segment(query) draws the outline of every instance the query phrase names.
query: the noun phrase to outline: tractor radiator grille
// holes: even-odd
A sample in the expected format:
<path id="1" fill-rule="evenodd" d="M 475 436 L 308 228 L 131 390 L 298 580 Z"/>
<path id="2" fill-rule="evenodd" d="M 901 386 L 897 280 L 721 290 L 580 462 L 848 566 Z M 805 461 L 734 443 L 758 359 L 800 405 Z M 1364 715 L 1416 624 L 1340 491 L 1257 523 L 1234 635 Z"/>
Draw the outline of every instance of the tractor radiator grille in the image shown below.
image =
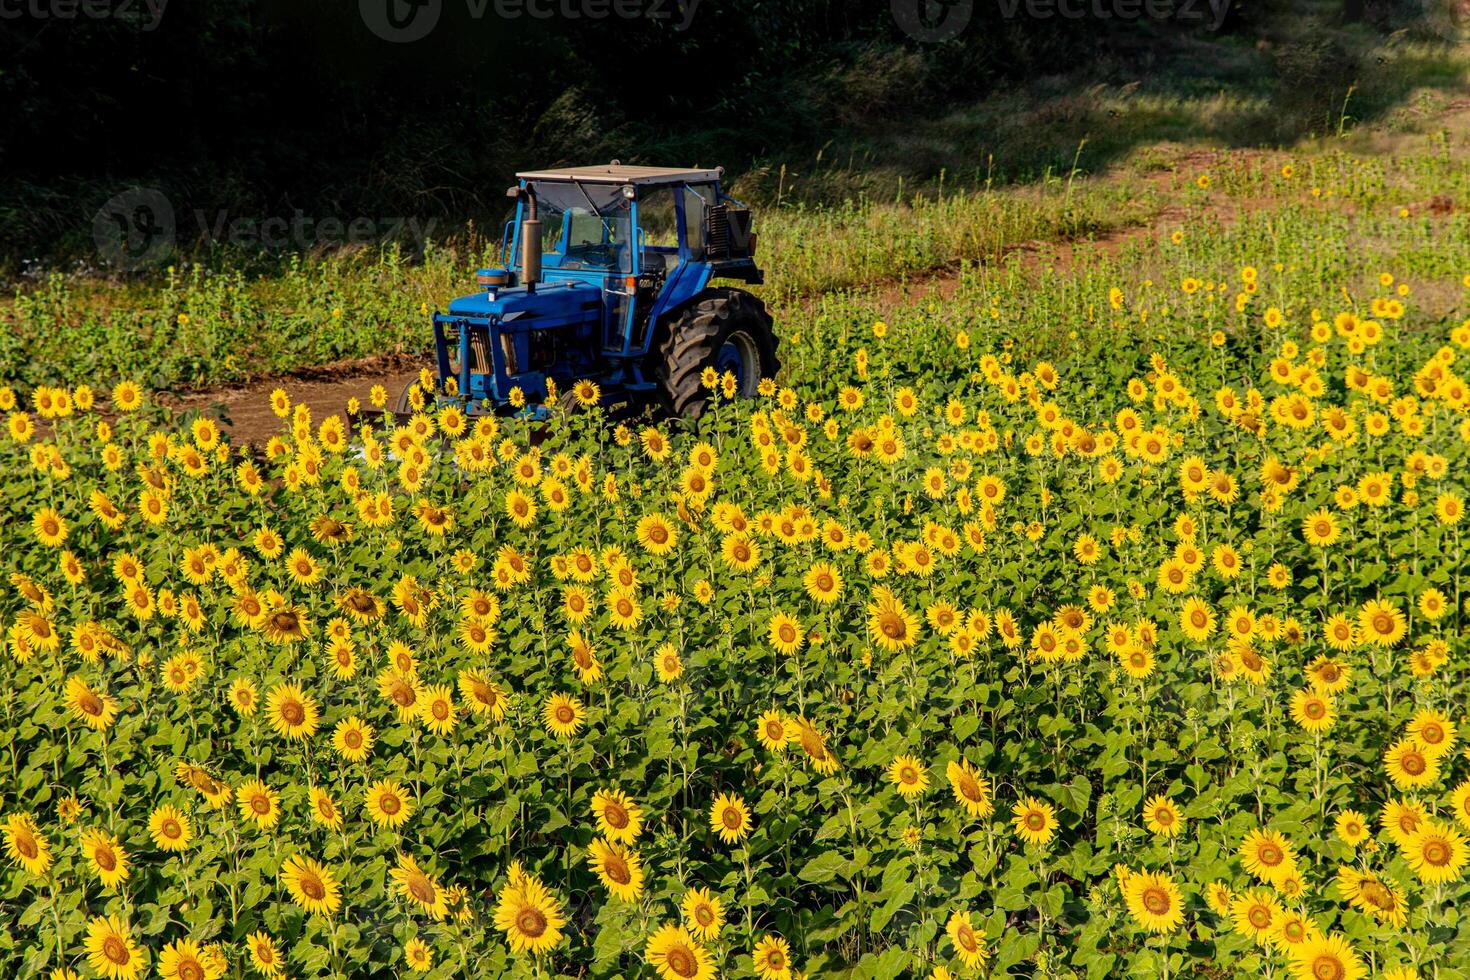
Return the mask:
<path id="1" fill-rule="evenodd" d="M 723 203 L 709 207 L 708 214 L 707 257 L 714 260 L 749 257 L 753 255 L 754 237 L 751 232 L 751 211 L 743 208 L 732 208 Z"/>
<path id="2" fill-rule="evenodd" d="M 491 372 L 491 360 L 487 333 L 476 330 L 472 333 L 470 338 L 471 360 L 471 371 L 478 374 L 487 374 Z"/>
<path id="3" fill-rule="evenodd" d="M 707 250 L 710 258 L 723 258 L 728 256 L 730 247 L 730 229 L 728 219 L 728 207 L 722 203 L 710 207 L 708 214 L 708 223 Z"/>

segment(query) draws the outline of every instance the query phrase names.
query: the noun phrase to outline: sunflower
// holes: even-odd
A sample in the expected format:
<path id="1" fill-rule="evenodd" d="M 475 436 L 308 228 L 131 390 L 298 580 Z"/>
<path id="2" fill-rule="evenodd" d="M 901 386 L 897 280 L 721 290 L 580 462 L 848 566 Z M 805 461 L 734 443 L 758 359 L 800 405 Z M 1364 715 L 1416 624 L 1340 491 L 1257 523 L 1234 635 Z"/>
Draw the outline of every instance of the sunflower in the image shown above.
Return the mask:
<path id="1" fill-rule="evenodd" d="M 1429 818 L 1426 809 L 1414 799 L 1406 800 L 1388 800 L 1380 813 L 1380 824 L 1397 846 L 1404 848 L 1409 840 L 1417 833 Z"/>
<path id="2" fill-rule="evenodd" d="M 623 902 L 634 902 L 642 895 L 644 884 L 644 874 L 638 852 L 596 836 L 588 847 L 589 865 L 613 897 Z"/>
<path id="3" fill-rule="evenodd" d="M 217 980 L 225 974 L 228 965 L 213 947 L 201 947 L 189 938 L 177 940 L 163 947 L 159 956 L 157 967 L 162 980 Z"/>
<path id="4" fill-rule="evenodd" d="M 676 646 L 672 643 L 667 642 L 660 645 L 654 652 L 653 657 L 656 675 L 661 683 L 672 683 L 684 674 L 684 666 L 682 658 Z"/>
<path id="5" fill-rule="evenodd" d="M 677 530 L 664 515 L 653 513 L 640 518 L 635 527 L 635 538 L 646 551 L 654 555 L 668 554 L 677 546 L 678 540 Z"/>
<path id="6" fill-rule="evenodd" d="M 472 653 L 481 654 L 490 650 L 498 637 L 497 632 L 484 622 L 472 619 L 465 619 L 459 623 L 456 631 L 462 645 Z"/>
<path id="7" fill-rule="evenodd" d="M 1339 892 L 1357 909 L 1392 927 L 1400 928 L 1407 923 L 1407 910 L 1404 893 L 1401 887 L 1391 879 L 1373 872 L 1361 872 L 1348 866 L 1339 866 L 1336 877 L 1336 885 Z"/>
<path id="8" fill-rule="evenodd" d="M 1182 606 L 1180 614 L 1180 628 L 1191 641 L 1198 643 L 1204 643 L 1215 630 L 1216 618 L 1208 603 L 1196 597 L 1189 597 Z"/>
<path id="9" fill-rule="evenodd" d="M 537 956 L 551 949 L 561 940 L 561 929 L 566 923 L 559 904 L 536 878 L 517 874 L 502 890 L 498 898 L 494 919 L 496 928 L 505 933 L 512 951 L 518 953 L 527 952 Z"/>
<path id="10" fill-rule="evenodd" d="M 1135 679 L 1141 680 L 1146 678 L 1152 674 L 1156 663 L 1156 657 L 1152 650 L 1146 647 L 1134 645 L 1127 648 L 1119 656 L 1120 665 L 1129 676 Z"/>
<path id="11" fill-rule="evenodd" d="M 1347 688 L 1351 673 L 1350 665 L 1324 655 L 1320 655 L 1306 667 L 1306 673 L 1313 688 L 1324 694 L 1338 694 Z M 1351 645 L 1352 631 L 1350 625 L 1347 630 L 1348 644 Z"/>
<path id="12" fill-rule="evenodd" d="M 648 938 L 644 953 L 646 961 L 655 969 L 662 980 L 713 980 L 718 975 L 709 952 L 684 928 L 676 924 L 664 924 Z"/>
<path id="13" fill-rule="evenodd" d="M 556 737 L 569 740 L 581 729 L 585 722 L 585 708 L 579 699 L 557 693 L 550 696 L 543 706 L 542 719 L 547 731 Z"/>
<path id="14" fill-rule="evenodd" d="M 273 644 L 286 645 L 301 641 L 311 634 L 311 623 L 303 608 L 283 603 L 266 611 L 262 623 L 267 640 Z"/>
<path id="15" fill-rule="evenodd" d="M 1143 816 L 1146 827 L 1153 833 L 1159 836 L 1170 838 L 1179 835 L 1184 827 L 1184 818 L 1177 805 L 1165 795 L 1155 795 L 1145 802 L 1143 809 Z"/>
<path id="16" fill-rule="evenodd" d="M 710 827 L 727 843 L 736 843 L 742 841 L 749 835 L 751 828 L 751 820 L 748 807 L 744 801 L 738 794 L 722 793 L 715 798 L 710 811 Z"/>
<path id="17" fill-rule="evenodd" d="M 1290 964 L 1291 973 L 1296 980 L 1359 980 L 1366 975 L 1365 966 L 1354 948 L 1341 934 L 1335 934 L 1315 937 L 1295 948 Z"/>
<path id="18" fill-rule="evenodd" d="M 952 913 L 946 925 L 946 932 L 956 953 L 967 969 L 978 970 L 983 967 L 990 954 L 986 941 L 986 932 L 972 924 L 970 911 L 956 911 Z"/>
<path id="19" fill-rule="evenodd" d="M 128 924 L 119 915 L 95 916 L 88 921 L 85 945 L 89 964 L 95 973 L 109 980 L 137 980 L 144 967 L 144 955 L 131 936 Z"/>
<path id="20" fill-rule="evenodd" d="M 314 786 L 309 788 L 308 799 L 313 821 L 329 829 L 340 830 L 344 824 L 341 812 L 336 802 L 327 790 Z"/>
<path id="21" fill-rule="evenodd" d="M 349 589 L 337 598 L 338 607 L 349 615 L 361 622 L 371 622 L 382 618 L 386 610 L 381 599 L 359 586 Z"/>
<path id="22" fill-rule="evenodd" d="M 1130 914 L 1141 927 L 1150 932 L 1163 933 L 1175 931 L 1183 922 L 1183 905 L 1181 893 L 1177 885 L 1166 873 L 1140 872 L 1130 875 L 1124 888 L 1125 903 Z"/>
<path id="23" fill-rule="evenodd" d="M 898 755 L 890 764 L 887 770 L 888 780 L 894 784 L 899 794 L 907 799 L 920 795 L 926 790 L 929 781 L 926 767 L 916 757 L 909 755 Z"/>
<path id="24" fill-rule="evenodd" d="M 790 961 L 790 948 L 788 942 L 780 936 L 767 934 L 758 941 L 752 953 L 753 965 L 760 980 L 791 980 L 793 973 Z"/>
<path id="25" fill-rule="evenodd" d="M 610 622 L 615 627 L 622 630 L 630 630 L 637 626 L 644 616 L 641 604 L 633 593 L 624 589 L 613 589 L 608 593 L 607 602 Z"/>
<path id="26" fill-rule="evenodd" d="M 981 818 L 990 816 L 994 811 L 991 783 L 964 758 L 948 763 L 946 770 L 946 774 L 956 801 L 970 817 Z"/>
<path id="27" fill-rule="evenodd" d="M 1263 945 L 1270 941 L 1284 911 L 1269 891 L 1258 889 L 1236 896 L 1231 904 L 1230 914 L 1235 930 Z"/>
<path id="28" fill-rule="evenodd" d="M 16 627 L 21 631 L 28 644 L 36 649 L 54 653 L 61 646 L 61 634 L 47 617 L 36 611 L 22 611 L 17 617 Z"/>
<path id="29" fill-rule="evenodd" d="M 151 812 L 148 825 L 150 834 L 157 848 L 165 851 L 176 852 L 185 850 L 193 839 L 192 827 L 188 817 L 175 807 L 168 805 L 161 805 Z"/>
<path id="30" fill-rule="evenodd" d="M 433 955 L 431 947 L 422 939 L 414 936 L 405 943 L 403 951 L 404 959 L 410 969 L 415 972 L 421 973 L 429 971 L 433 966 Z"/>
<path id="31" fill-rule="evenodd" d="M 1360 642 L 1388 648 L 1399 642 L 1407 632 L 1407 622 L 1402 612 L 1395 605 L 1379 600 L 1371 600 L 1364 604 L 1358 615 L 1357 630 Z"/>
<path id="32" fill-rule="evenodd" d="M 874 600 L 868 604 L 868 633 L 875 643 L 888 652 L 899 652 L 913 646 L 917 641 L 918 618 L 907 609 L 899 598 L 886 588 L 878 587 L 874 592 Z"/>
<path id="33" fill-rule="evenodd" d="M 339 639 L 333 639 L 329 644 L 327 652 L 331 671 L 334 677 L 343 680 L 351 679 L 358 673 L 359 663 L 354 645 L 350 641 Z"/>
<path id="34" fill-rule="evenodd" d="M 843 585 L 842 576 L 836 566 L 829 562 L 815 562 L 803 576 L 803 585 L 807 594 L 813 601 L 823 605 L 831 605 L 841 596 Z"/>
<path id="35" fill-rule="evenodd" d="M 1290 705 L 1291 716 L 1294 722 L 1305 731 L 1312 734 L 1319 734 L 1330 730 L 1335 722 L 1333 703 L 1330 697 L 1314 689 L 1309 688 L 1293 692 Z"/>
<path id="36" fill-rule="evenodd" d="M 1470 779 L 1466 779 L 1456 786 L 1451 795 L 1451 803 L 1455 819 L 1466 828 L 1470 830 Z"/>
<path id="37" fill-rule="evenodd" d="M 725 921 L 725 912 L 722 900 L 707 889 L 696 887 L 688 890 L 681 903 L 681 911 L 684 922 L 692 934 L 700 940 L 707 942 L 718 938 Z"/>
<path id="38" fill-rule="evenodd" d="M 1321 934 L 1315 923 L 1305 915 L 1299 912 L 1287 912 L 1281 917 L 1276 926 L 1271 941 L 1277 948 L 1290 955 L 1304 944 L 1320 938 Z"/>
<path id="39" fill-rule="evenodd" d="M 280 874 L 281 881 L 297 905 L 310 914 L 334 915 L 341 907 L 340 886 L 327 867 L 311 858 L 294 854 L 283 865 Z"/>
<path id="40" fill-rule="evenodd" d="M 336 724 L 333 734 L 333 749 L 340 757 L 349 762 L 362 762 L 370 752 L 375 739 L 375 731 L 373 727 L 356 716 L 349 716 Z"/>
<path id="41" fill-rule="evenodd" d="M 1235 897 L 1229 886 L 1222 882 L 1216 881 L 1210 883 L 1205 890 L 1206 905 L 1216 914 L 1223 917 L 1230 915 L 1231 904 Z"/>
<path id="42" fill-rule="evenodd" d="M 26 872 L 37 877 L 43 877 L 50 868 L 53 860 L 49 844 L 29 814 L 19 813 L 9 816 L 0 827 L 0 834 L 4 837 L 7 856 L 21 866 Z"/>
<path id="43" fill-rule="evenodd" d="M 1355 810 L 1344 810 L 1337 815 L 1334 822 L 1336 834 L 1346 844 L 1355 847 L 1371 836 L 1368 821 L 1365 815 Z"/>
<path id="44" fill-rule="evenodd" d="M 795 739 L 817 772 L 826 775 L 836 772 L 840 766 L 840 762 L 832 751 L 822 733 L 804 718 L 797 717 L 789 720 L 790 729 L 794 729 Z"/>
<path id="45" fill-rule="evenodd" d="M 320 715 L 317 701 L 303 692 L 300 686 L 288 683 L 277 684 L 268 694 L 266 705 L 268 718 L 273 729 L 279 734 L 294 741 L 307 739 L 316 732 Z"/>
<path id="46" fill-rule="evenodd" d="M 32 520 L 32 529 L 35 536 L 42 545 L 53 548 L 60 547 L 68 538 L 69 526 L 56 509 L 47 507 L 36 512 Z"/>
<path id="47" fill-rule="evenodd" d="M 418 702 L 419 706 L 419 720 L 431 731 L 439 735 L 447 735 L 453 731 L 457 723 L 456 708 L 449 685 L 431 685 L 424 688 Z"/>
<path id="48" fill-rule="evenodd" d="M 257 828 L 267 830 L 274 828 L 279 820 L 280 812 L 278 794 L 259 779 L 249 779 L 239 785 L 236 790 L 236 799 L 243 819 L 253 821 Z"/>
<path id="49" fill-rule="evenodd" d="M 68 679 L 64 694 L 65 703 L 72 714 L 89 727 L 103 732 L 112 725 L 118 714 L 118 702 L 107 693 L 95 690 L 79 677 L 73 676 Z"/>
<path id="50" fill-rule="evenodd" d="M 1398 740 L 1385 751 L 1383 759 L 1388 776 L 1397 788 L 1401 790 L 1423 788 L 1431 785 L 1439 779 L 1440 767 L 1438 758 L 1431 758 L 1413 736 L 1407 736 Z"/>
<path id="51" fill-rule="evenodd" d="M 1453 748 L 1458 736 L 1457 729 L 1452 720 L 1443 713 L 1428 709 L 1421 709 L 1413 716 L 1406 729 L 1407 734 L 1415 740 L 1425 755 L 1432 759 L 1443 758 Z"/>
<path id="52" fill-rule="evenodd" d="M 1316 547 L 1327 547 L 1337 542 L 1341 535 L 1341 531 L 1332 512 L 1323 507 L 1309 514 L 1303 521 L 1302 528 L 1303 539 L 1310 545 Z"/>
<path id="53" fill-rule="evenodd" d="M 1021 799 L 1013 808 L 1012 825 L 1018 835 L 1027 843 L 1037 847 L 1042 847 L 1048 844 L 1055 836 L 1057 825 L 1054 808 L 1049 804 L 1034 797 L 1028 796 Z"/>
<path id="54" fill-rule="evenodd" d="M 637 839 L 641 832 L 643 824 L 642 810 L 638 804 L 618 789 L 600 789 L 593 794 L 590 805 L 599 832 L 613 842 L 628 844 Z"/>
<path id="55" fill-rule="evenodd" d="M 261 930 L 250 934 L 246 939 L 246 945 L 250 954 L 251 963 L 257 971 L 274 978 L 282 976 L 284 961 L 277 943 L 269 933 Z"/>
<path id="56" fill-rule="evenodd" d="M 581 379 L 572 384 L 572 393 L 578 404 L 582 407 L 590 407 L 597 404 L 601 399 L 601 391 L 598 384 L 588 379 Z"/>
<path id="57" fill-rule="evenodd" d="M 94 828 L 83 832 L 81 839 L 82 849 L 90 867 L 105 888 L 114 889 L 130 875 L 127 853 L 115 837 L 99 829 Z"/>
<path id="58" fill-rule="evenodd" d="M 1239 846 L 1238 853 L 1246 870 L 1259 880 L 1268 884 L 1276 884 L 1282 877 L 1295 873 L 1296 865 L 1293 847 L 1284 836 L 1273 831 L 1257 829 L 1248 833 Z"/>
<path id="59" fill-rule="evenodd" d="M 377 676 L 377 686 L 380 695 L 394 706 L 399 722 L 407 722 L 415 718 L 418 712 L 418 703 L 420 695 L 418 681 L 415 675 L 411 674 L 406 675 L 390 667 L 385 667 Z"/>
<path id="60" fill-rule="evenodd" d="M 506 514 L 517 527 L 522 529 L 530 527 L 536 520 L 538 509 L 534 498 L 519 490 L 513 488 L 506 493 L 505 504 Z"/>
<path id="61" fill-rule="evenodd" d="M 465 706 L 472 714 L 490 717 L 493 722 L 503 718 L 507 709 L 507 700 L 504 690 L 477 671 L 468 670 L 458 673 L 458 686 Z"/>
<path id="62" fill-rule="evenodd" d="M 1462 835 L 1451 826 L 1434 820 L 1428 820 L 1411 836 L 1403 848 L 1404 856 L 1417 877 L 1426 884 L 1441 884 L 1459 880 L 1470 857 L 1470 846 Z"/>
<path id="63" fill-rule="evenodd" d="M 767 632 L 768 641 L 780 653 L 791 655 L 799 652 L 805 640 L 805 635 L 802 625 L 796 618 L 785 612 L 777 612 L 769 622 Z"/>
<path id="64" fill-rule="evenodd" d="M 364 795 L 364 804 L 372 820 L 380 826 L 396 829 L 400 827 L 408 820 L 415 810 L 414 800 L 402 783 L 395 779 L 390 778 L 377 781 L 366 788 Z"/>
<path id="65" fill-rule="evenodd" d="M 790 740 L 790 733 L 780 710 L 771 709 L 761 714 L 756 723 L 756 734 L 758 742 L 767 750 L 773 752 L 784 752 Z"/>
<path id="66" fill-rule="evenodd" d="M 398 894 L 435 920 L 444 919 L 448 914 L 447 892 L 433 877 L 419 867 L 415 859 L 410 854 L 399 852 L 396 864 L 389 872 L 394 884 L 394 889 Z"/>

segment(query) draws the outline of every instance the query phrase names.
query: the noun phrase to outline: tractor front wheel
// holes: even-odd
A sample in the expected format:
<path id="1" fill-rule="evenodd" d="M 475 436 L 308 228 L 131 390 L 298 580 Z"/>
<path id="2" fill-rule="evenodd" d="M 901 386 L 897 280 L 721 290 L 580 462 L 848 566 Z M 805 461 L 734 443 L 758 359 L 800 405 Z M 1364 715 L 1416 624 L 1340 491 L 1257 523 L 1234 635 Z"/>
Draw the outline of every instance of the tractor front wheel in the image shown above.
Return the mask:
<path id="1" fill-rule="evenodd" d="M 413 389 L 419 385 L 418 379 L 416 378 L 404 386 L 395 404 L 395 413 L 402 415 L 411 414 L 413 410 L 411 397 Z"/>
<path id="2" fill-rule="evenodd" d="M 722 376 L 728 372 L 735 376 L 737 397 L 754 397 L 761 379 L 775 377 L 779 369 L 772 318 L 760 299 L 740 289 L 711 287 L 696 296 L 674 315 L 660 349 L 654 373 L 661 384 L 665 407 L 674 414 L 697 419 L 704 411 L 712 394 L 701 382 L 706 367 Z"/>

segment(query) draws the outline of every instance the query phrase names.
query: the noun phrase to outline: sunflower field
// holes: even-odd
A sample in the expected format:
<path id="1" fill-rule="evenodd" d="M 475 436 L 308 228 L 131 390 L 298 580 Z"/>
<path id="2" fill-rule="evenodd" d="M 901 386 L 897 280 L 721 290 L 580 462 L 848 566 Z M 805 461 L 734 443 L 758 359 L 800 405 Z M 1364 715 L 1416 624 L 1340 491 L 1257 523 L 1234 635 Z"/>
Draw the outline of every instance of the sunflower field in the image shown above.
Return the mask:
<path id="1" fill-rule="evenodd" d="M 49 978 L 394 977 L 1112 977 L 1449 978 L 1470 976 L 1470 739 L 1466 719 L 1465 491 L 1470 448 L 1470 224 L 1391 205 L 1397 182 L 1447 178 L 1452 166 L 1406 175 L 1334 158 L 1307 172 L 1201 174 L 1191 194 L 1255 194 L 1262 182 L 1293 181 L 1293 203 L 1222 227 L 1201 214 L 1143 251 L 1063 269 L 966 270 L 954 296 L 890 309 L 839 296 L 786 319 L 783 374 L 751 402 L 720 402 L 696 424 L 607 421 L 588 382 L 554 393 L 549 423 L 473 416 L 428 397 L 410 421 L 356 430 L 274 393 L 280 431 L 262 447 L 233 445 L 213 418 L 176 416 L 133 381 L 0 390 L 0 629 L 0 835 L 0 975 Z"/>

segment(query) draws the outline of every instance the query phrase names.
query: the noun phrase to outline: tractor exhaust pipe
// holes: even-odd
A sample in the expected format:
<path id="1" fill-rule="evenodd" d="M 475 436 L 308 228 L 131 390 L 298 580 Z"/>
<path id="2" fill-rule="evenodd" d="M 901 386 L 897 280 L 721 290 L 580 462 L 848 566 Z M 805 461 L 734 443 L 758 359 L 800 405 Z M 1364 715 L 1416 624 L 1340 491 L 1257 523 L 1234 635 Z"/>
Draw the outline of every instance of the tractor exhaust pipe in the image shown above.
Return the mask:
<path id="1" fill-rule="evenodd" d="M 509 189 L 508 196 L 526 199 L 526 208 L 520 228 L 522 278 L 528 293 L 534 293 L 536 285 L 541 277 L 541 246 L 542 224 L 539 219 L 536 192 L 529 184 L 524 189 L 517 187 Z"/>

